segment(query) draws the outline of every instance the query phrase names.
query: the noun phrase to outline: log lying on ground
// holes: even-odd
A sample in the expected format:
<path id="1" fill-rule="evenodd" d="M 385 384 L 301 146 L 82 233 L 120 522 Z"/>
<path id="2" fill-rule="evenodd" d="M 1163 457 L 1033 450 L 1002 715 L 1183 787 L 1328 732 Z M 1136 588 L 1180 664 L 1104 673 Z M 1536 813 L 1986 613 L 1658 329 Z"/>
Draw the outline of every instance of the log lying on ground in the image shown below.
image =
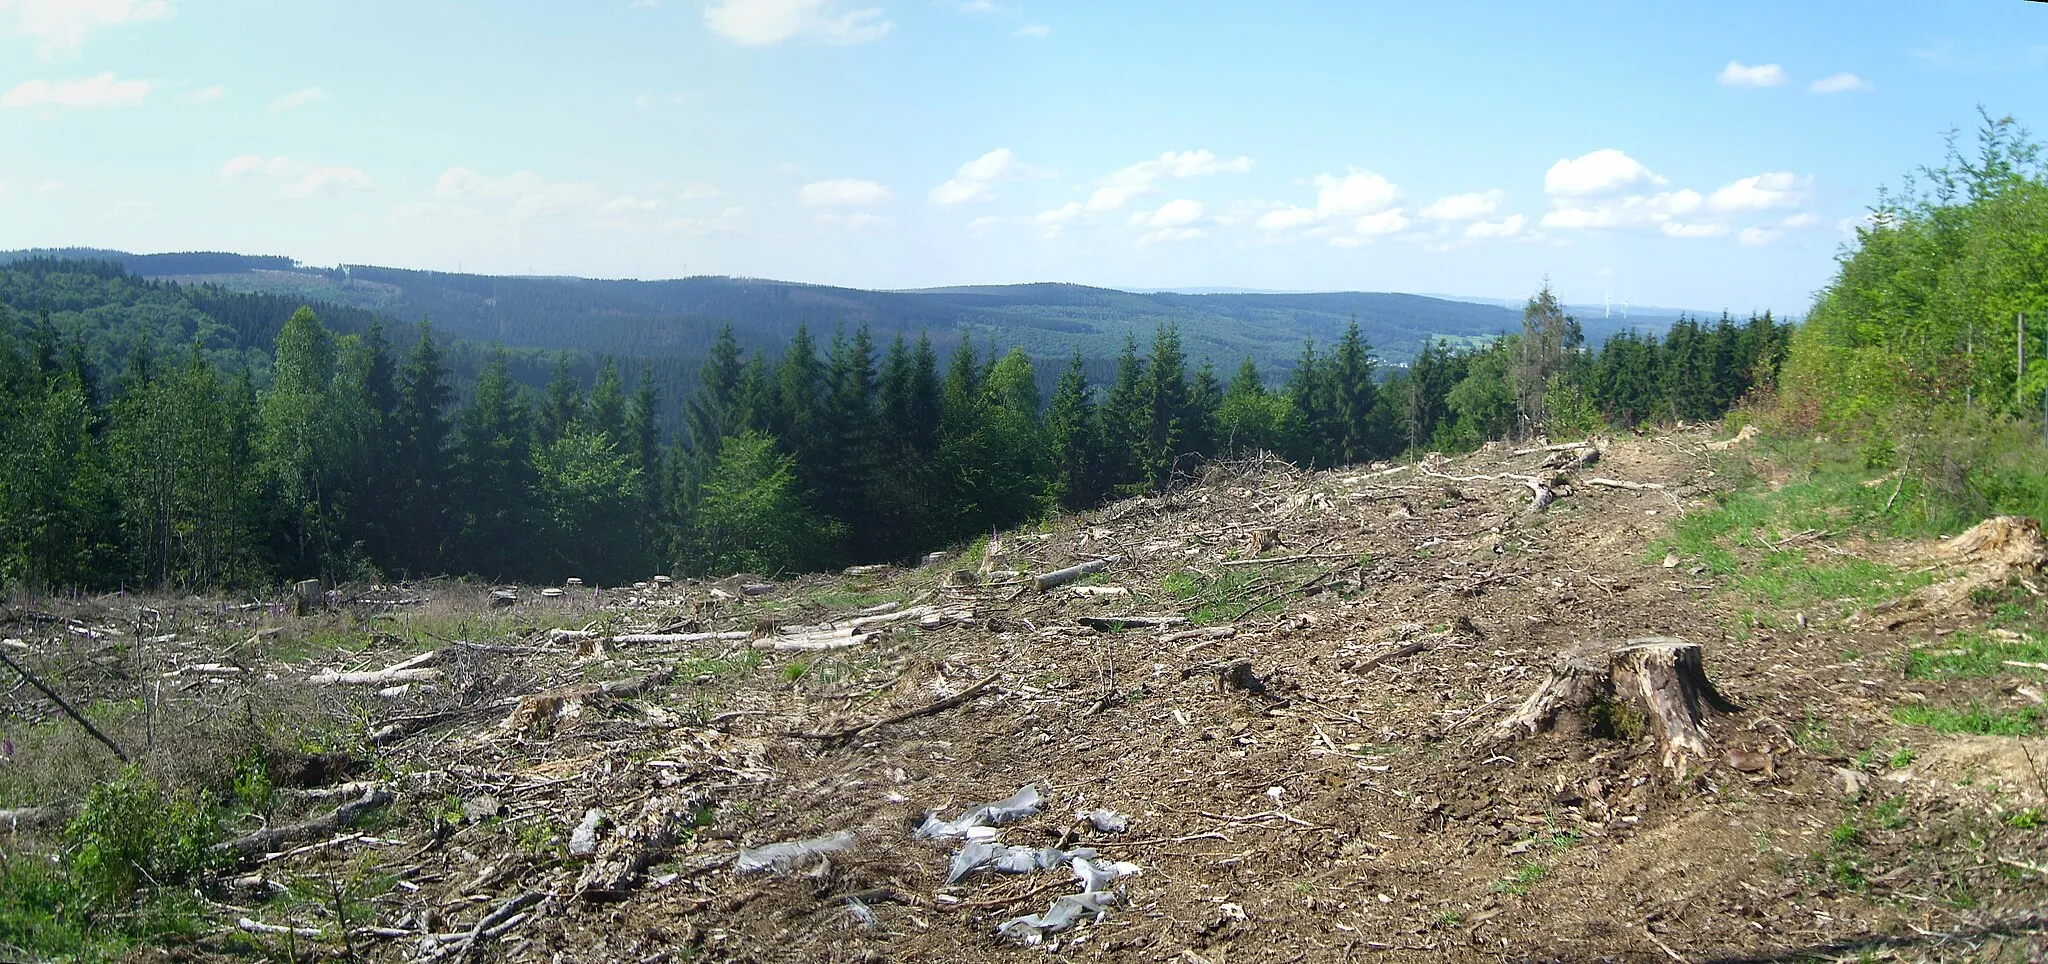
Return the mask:
<path id="1" fill-rule="evenodd" d="M 216 851 L 231 856 L 239 862 L 252 861 L 287 845 L 320 837 L 330 836 L 351 824 L 373 809 L 390 804 L 395 798 L 390 790 L 380 786 L 367 791 L 360 797 L 319 818 L 295 824 L 269 827 L 215 846 Z"/>
<path id="2" fill-rule="evenodd" d="M 1184 625 L 1190 621 L 1187 617 L 1175 616 L 1160 616 L 1129 615 L 1125 616 L 1081 616 L 1077 621 L 1083 625 L 1099 631 L 1114 631 L 1136 628 L 1155 628 Z"/>
<path id="3" fill-rule="evenodd" d="M 383 686 L 397 683 L 438 678 L 443 675 L 442 671 L 427 665 L 439 660 L 440 652 L 436 650 L 424 653 L 381 670 L 353 672 L 335 672 L 316 674 L 305 678 L 304 682 L 310 685 L 372 685 Z"/>
<path id="4" fill-rule="evenodd" d="M 1041 592 L 1060 587 L 1099 572 L 1120 561 L 1120 557 L 1105 557 L 1032 577 L 1032 586 Z"/>
<path id="5" fill-rule="evenodd" d="M 1632 711 L 1641 714 L 1664 747 L 1664 762 L 1669 765 L 1682 754 L 1704 759 L 1708 743 L 1701 725 L 1705 712 L 1731 713 L 1740 709 L 1721 696 L 1705 675 L 1699 646 L 1673 637 L 1645 637 L 1594 646 L 1566 655 L 1521 706 L 1498 724 L 1492 733 L 1496 740 L 1511 740 L 1558 728 L 1561 720 L 1572 720 L 1582 736 L 1616 729 L 1617 718 Z"/>
<path id="6" fill-rule="evenodd" d="M 68 822 L 77 812 L 77 806 L 70 804 L 55 804 L 42 806 L 0 810 L 0 828 L 10 832 L 47 827 L 60 826 Z"/>
<path id="7" fill-rule="evenodd" d="M 1639 482 L 1606 478 L 1594 478 L 1585 480 L 1585 484 L 1613 488 L 1637 491 L 1662 491 L 1667 487 L 1660 483 Z"/>
<path id="8" fill-rule="evenodd" d="M 860 646 L 873 637 L 873 633 L 859 633 L 848 631 L 837 631 L 830 633 L 795 638 L 767 637 L 755 640 L 752 644 L 753 649 L 774 652 L 820 652 L 854 648 Z"/>
<path id="9" fill-rule="evenodd" d="M 1939 560 L 1958 567 L 1953 576 L 1871 609 L 1869 613 L 1884 629 L 1892 629 L 1936 613 L 1967 606 L 1976 590 L 2005 585 L 2015 580 L 2037 595 L 2041 591 L 2031 580 L 2048 570 L 2048 539 L 2044 539 L 2040 522 L 2031 518 L 2019 516 L 1996 516 L 1985 520 L 1969 530 L 1941 544 L 1934 553 Z"/>

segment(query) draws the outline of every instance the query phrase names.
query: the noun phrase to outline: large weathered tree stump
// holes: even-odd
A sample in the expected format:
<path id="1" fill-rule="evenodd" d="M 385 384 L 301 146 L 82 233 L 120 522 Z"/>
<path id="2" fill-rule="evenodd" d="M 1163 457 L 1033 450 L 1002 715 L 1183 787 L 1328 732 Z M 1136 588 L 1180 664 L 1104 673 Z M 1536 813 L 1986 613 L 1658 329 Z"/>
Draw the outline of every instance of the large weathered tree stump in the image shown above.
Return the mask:
<path id="1" fill-rule="evenodd" d="M 294 583 L 292 589 L 295 602 L 295 612 L 297 616 L 303 617 L 327 607 L 326 594 L 321 580 L 309 579 Z"/>
<path id="2" fill-rule="evenodd" d="M 1683 754 L 1705 758 L 1707 739 L 1701 723 L 1707 712 L 1730 713 L 1740 709 L 1721 696 L 1705 675 L 1699 646 L 1674 637 L 1644 637 L 1582 649 L 1563 657 L 1525 702 L 1494 728 L 1494 739 L 1511 740 L 1547 731 L 1576 729 L 1579 735 L 1630 738 L 1646 730 L 1655 733 L 1664 748 L 1664 761 L 1668 766 Z"/>

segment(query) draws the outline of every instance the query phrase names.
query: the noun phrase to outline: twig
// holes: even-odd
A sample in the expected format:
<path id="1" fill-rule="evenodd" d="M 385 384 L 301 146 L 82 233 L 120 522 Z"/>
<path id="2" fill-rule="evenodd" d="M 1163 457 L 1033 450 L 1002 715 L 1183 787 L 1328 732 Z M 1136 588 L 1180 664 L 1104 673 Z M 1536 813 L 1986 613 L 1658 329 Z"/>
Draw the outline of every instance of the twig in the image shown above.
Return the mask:
<path id="1" fill-rule="evenodd" d="M 1332 567 L 1291 588 L 1277 592 L 1261 599 L 1240 611 L 1230 621 L 1235 622 L 1273 602 L 1307 589 L 1338 571 L 1340 567 Z"/>
<path id="2" fill-rule="evenodd" d="M 46 684 L 3 652 L 0 652 L 0 660 L 17 673 L 56 704 L 62 711 L 113 752 L 124 764 L 132 762 L 124 751 Z"/>
<path id="3" fill-rule="evenodd" d="M 798 738 L 817 740 L 828 743 L 839 743 L 878 727 L 899 723 L 946 710 L 968 701 L 990 686 L 997 678 L 996 674 L 990 674 L 958 693 L 923 706 L 874 721 L 835 731 L 825 732 L 801 732 L 789 734 Z"/>
<path id="4" fill-rule="evenodd" d="M 1686 964 L 1686 959 L 1659 939 L 1651 932 L 1647 923 L 1643 927 L 1644 935 L 1656 946 L 1672 959 L 1680 964 Z"/>

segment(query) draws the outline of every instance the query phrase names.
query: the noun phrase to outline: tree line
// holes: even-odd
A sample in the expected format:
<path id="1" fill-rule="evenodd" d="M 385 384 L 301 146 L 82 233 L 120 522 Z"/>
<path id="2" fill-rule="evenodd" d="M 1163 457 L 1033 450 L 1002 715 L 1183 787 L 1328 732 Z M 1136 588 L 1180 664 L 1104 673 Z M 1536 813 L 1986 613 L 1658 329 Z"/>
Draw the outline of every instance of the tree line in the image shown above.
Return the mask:
<path id="1" fill-rule="evenodd" d="M 586 379 L 564 358 L 538 391 L 516 382 L 504 349 L 491 351 L 462 401 L 436 333 L 424 323 L 401 349 L 374 320 L 362 333 L 337 333 L 303 306 L 283 324 L 263 365 L 234 364 L 196 342 L 183 350 L 139 348 L 114 372 L 93 363 L 80 338 L 65 344 L 46 319 L 0 317 L 0 575 L 11 585 L 199 587 L 264 583 L 310 575 L 367 579 L 452 572 L 549 583 L 570 575 L 612 584 L 656 571 L 777 573 L 914 557 L 918 553 L 1045 515 L 1170 486 L 1205 460 L 1269 450 L 1305 466 L 1336 466 L 1547 432 L 1567 435 L 1650 420 L 1712 418 L 1774 374 L 1790 328 L 1762 315 L 1745 323 L 1680 321 L 1662 338 L 1623 333 L 1595 352 L 1547 288 L 1528 302 L 1522 330 L 1473 349 L 1434 343 L 1407 369 L 1384 373 L 1355 323 L 1326 351 L 1310 343 L 1282 382 L 1270 385 L 1250 359 L 1225 383 L 1207 364 L 1192 369 L 1174 325 L 1160 326 L 1145 351 L 1129 336 L 1106 385 L 1091 385 L 1083 358 L 1071 358 L 1045 399 L 1031 357 L 958 342 L 942 364 L 928 336 L 876 345 L 865 326 L 819 342 L 801 326 L 783 351 L 744 353 L 729 327 L 718 335 L 679 414 L 682 432 L 663 432 L 665 396 L 646 367 L 629 383 L 612 358 Z"/>

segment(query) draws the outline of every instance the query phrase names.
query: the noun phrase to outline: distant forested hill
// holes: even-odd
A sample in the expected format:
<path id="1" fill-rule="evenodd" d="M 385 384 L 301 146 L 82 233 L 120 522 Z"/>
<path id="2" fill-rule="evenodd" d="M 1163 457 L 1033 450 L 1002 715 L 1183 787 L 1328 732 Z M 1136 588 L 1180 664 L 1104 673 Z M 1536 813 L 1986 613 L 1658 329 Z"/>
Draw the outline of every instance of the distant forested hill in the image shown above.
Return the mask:
<path id="1" fill-rule="evenodd" d="M 441 331 L 477 342 L 643 358 L 703 358 L 723 324 L 732 323 L 743 347 L 778 350 L 805 323 L 823 341 L 838 327 L 871 326 L 877 341 L 927 331 L 942 352 L 965 337 L 1000 349 L 1018 345 L 1034 357 L 1059 359 L 1080 351 L 1094 377 L 1107 379 L 1109 363 L 1129 337 L 1146 344 L 1159 324 L 1176 323 L 1192 362 L 1211 361 L 1224 372 L 1251 356 L 1271 378 L 1291 370 L 1306 339 L 1328 347 L 1355 316 L 1374 353 L 1392 368 L 1408 364 L 1431 336 L 1468 345 L 1520 327 L 1520 311 L 1483 303 L 1392 293 L 1138 293 L 1057 283 L 878 291 L 727 277 L 647 281 L 457 274 L 357 265 L 326 269 L 297 266 L 287 258 L 211 253 L 140 255 L 75 248 L 27 253 L 114 261 L 137 275 L 364 309 L 411 321 L 426 317 Z M 1588 338 L 1596 343 L 1624 326 L 1621 319 L 1582 318 Z M 1661 331 L 1670 319 L 1638 320 L 1637 329 Z"/>

